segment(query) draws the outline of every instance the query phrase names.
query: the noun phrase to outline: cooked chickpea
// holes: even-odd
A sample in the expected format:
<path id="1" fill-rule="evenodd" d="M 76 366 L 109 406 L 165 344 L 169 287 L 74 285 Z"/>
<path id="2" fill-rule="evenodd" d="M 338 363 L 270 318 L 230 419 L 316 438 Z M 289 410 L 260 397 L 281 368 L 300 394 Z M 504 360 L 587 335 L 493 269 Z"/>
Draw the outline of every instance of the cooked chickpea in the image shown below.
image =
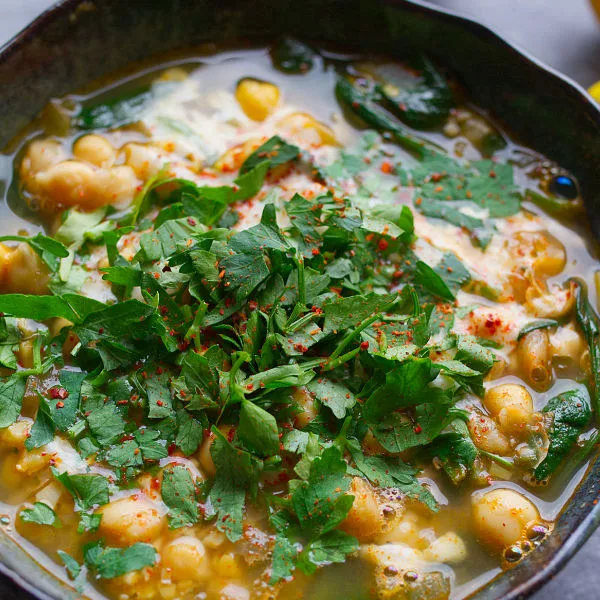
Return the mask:
<path id="1" fill-rule="evenodd" d="M 121 546 L 127 546 L 137 542 L 152 542 L 158 537 L 166 523 L 166 519 L 152 502 L 140 493 L 132 496 L 114 501 L 100 508 L 101 520 L 99 528 L 100 534 L 112 543 Z"/>
<path id="2" fill-rule="evenodd" d="M 257 121 L 264 121 L 269 115 L 273 113 L 279 103 L 280 95 L 278 87 L 270 83 L 248 78 L 240 81 L 237 86 L 235 94 L 236 98 L 245 114 L 251 119 Z"/>
<path id="3" fill-rule="evenodd" d="M 50 139 L 34 140 L 29 146 L 21 164 L 21 176 L 25 184 L 28 188 L 34 183 L 31 177 L 37 173 L 45 170 L 57 163 L 67 158 L 67 153 L 57 141 Z"/>
<path id="4" fill-rule="evenodd" d="M 22 243 L 13 248 L 0 243 L 0 291 L 6 293 L 46 294 L 49 274 L 47 267 L 43 264 L 37 253 L 27 243 Z"/>
<path id="5" fill-rule="evenodd" d="M 424 557 L 429 561 L 447 564 L 452 564 L 461 562 L 467 558 L 467 549 L 462 539 L 454 532 L 448 532 L 437 538 L 428 546 L 424 552 Z"/>
<path id="6" fill-rule="evenodd" d="M 315 419 L 318 413 L 318 407 L 315 400 L 304 386 L 300 388 L 296 388 L 293 393 L 293 398 L 302 410 L 303 411 L 295 415 L 294 420 L 294 426 L 299 429 L 304 429 L 309 423 Z"/>
<path id="7" fill-rule="evenodd" d="M 125 159 L 126 164 L 132 168 L 136 175 L 140 179 L 145 180 L 156 175 L 164 166 L 169 161 L 164 152 L 156 148 L 150 146 L 134 143 L 129 143 L 124 147 Z"/>
<path id="8" fill-rule="evenodd" d="M 361 541 L 366 541 L 372 538 L 380 532 L 383 524 L 382 516 L 374 490 L 366 481 L 359 477 L 353 477 L 349 493 L 354 496 L 354 501 L 352 507 L 345 519 L 341 524 L 341 528 Z"/>
<path id="9" fill-rule="evenodd" d="M 529 525 L 540 520 L 538 510 L 532 502 L 519 493 L 510 489 L 498 488 L 482 494 L 477 494 L 472 498 L 473 508 L 473 523 L 476 536 L 491 549 L 495 551 L 500 551 L 519 540 L 524 534 Z"/>
<path id="10" fill-rule="evenodd" d="M 522 433 L 531 421 L 533 413 L 533 401 L 531 395 L 524 386 L 510 383 L 496 386 L 487 390 L 484 399 L 484 404 L 493 417 L 495 417 L 501 429 L 508 434 L 515 434 Z"/>
<path id="11" fill-rule="evenodd" d="M 167 577 L 172 581 L 178 581 L 191 580 L 195 581 L 205 579 L 209 573 L 209 564 L 206 550 L 201 541 L 194 537 L 190 536 L 182 536 L 168 543 L 161 551 L 161 564 L 167 571 Z"/>
<path id="12" fill-rule="evenodd" d="M 505 435 L 500 431 L 494 420 L 489 417 L 482 414 L 472 413 L 468 423 L 468 428 L 474 443 L 481 450 L 502 456 L 508 455 L 511 449 L 509 441 Z"/>
<path id="13" fill-rule="evenodd" d="M 210 431 L 205 437 L 198 451 L 198 459 L 201 467 L 205 475 L 213 478 L 216 473 L 216 468 L 211 453 L 212 444 L 213 444 L 216 436 Z M 232 434 L 234 427 L 230 425 L 219 425 L 219 429 L 224 436 L 228 437 Z"/>
<path id="14" fill-rule="evenodd" d="M 239 560 L 233 552 L 228 552 L 218 556 L 214 562 L 214 569 L 219 576 L 235 579 L 240 579 L 243 575 Z"/>
<path id="15" fill-rule="evenodd" d="M 75 143 L 73 147 L 73 154 L 78 159 L 92 164 L 98 167 L 108 168 L 113 166 L 116 158 L 116 154 L 115 150 L 108 140 L 101 136 L 96 134 L 90 134 L 79 138 Z"/>
<path id="16" fill-rule="evenodd" d="M 97 172 L 96 177 L 96 183 L 103 198 L 102 204 L 108 204 L 120 206 L 129 204 L 137 194 L 139 182 L 134 171 L 130 166 L 125 165 L 121 165 L 108 169 L 102 169 Z"/>
<path id="17" fill-rule="evenodd" d="M 66 207 L 73 206 L 83 206 L 97 208 L 95 184 L 95 171 L 91 166 L 79 161 L 70 160 L 58 163 L 36 175 L 36 182 L 42 195 L 51 200 L 52 206 L 44 205 L 43 208 L 49 210 L 58 206 Z"/>
<path id="18" fill-rule="evenodd" d="M 315 147 L 319 147 L 323 145 L 337 145 L 337 141 L 333 132 L 329 127 L 315 119 L 307 113 L 297 112 L 285 116 L 277 122 L 277 128 L 286 134 L 298 140 Z"/>

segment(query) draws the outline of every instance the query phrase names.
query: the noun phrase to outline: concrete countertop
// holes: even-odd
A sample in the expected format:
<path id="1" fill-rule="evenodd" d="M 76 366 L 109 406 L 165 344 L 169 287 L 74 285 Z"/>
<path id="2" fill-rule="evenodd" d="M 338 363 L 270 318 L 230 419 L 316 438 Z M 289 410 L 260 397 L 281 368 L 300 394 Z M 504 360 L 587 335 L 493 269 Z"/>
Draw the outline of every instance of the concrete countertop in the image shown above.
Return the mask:
<path id="1" fill-rule="evenodd" d="M 429 0 L 434 3 L 472 16 L 495 29 L 506 38 L 522 47 L 541 60 L 587 87 L 600 79 L 600 26 L 586 0 Z M 591 600 L 600 597 L 600 529 L 590 539 L 566 568 L 534 596 L 533 600 Z M 0 44 L 2 44 L 53 3 L 52 0 L 0 0 Z M 0 580 L 0 600 L 24 600 L 30 597 L 24 593 L 17 594 L 5 588 Z"/>

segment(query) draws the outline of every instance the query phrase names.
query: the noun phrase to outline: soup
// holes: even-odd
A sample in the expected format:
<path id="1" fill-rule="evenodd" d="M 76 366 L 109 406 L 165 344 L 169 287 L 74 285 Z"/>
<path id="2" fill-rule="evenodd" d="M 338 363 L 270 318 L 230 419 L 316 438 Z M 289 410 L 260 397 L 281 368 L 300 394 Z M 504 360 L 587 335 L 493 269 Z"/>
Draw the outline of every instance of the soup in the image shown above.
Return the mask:
<path id="1" fill-rule="evenodd" d="M 583 209 L 576 181 L 559 166 L 516 144 L 425 57 L 401 64 L 386 58 L 342 55 L 286 38 L 266 49 L 223 52 L 166 63 L 90 93 L 53 101 L 5 157 L 6 170 L 15 173 L 7 193 L 0 250 L 1 327 L 0 454 L 2 527 L 41 563 L 85 595 L 120 599 L 415 598 L 464 598 L 543 543 L 581 477 L 597 439 L 598 316 L 594 313 L 596 256 L 585 231 L 576 225 Z"/>

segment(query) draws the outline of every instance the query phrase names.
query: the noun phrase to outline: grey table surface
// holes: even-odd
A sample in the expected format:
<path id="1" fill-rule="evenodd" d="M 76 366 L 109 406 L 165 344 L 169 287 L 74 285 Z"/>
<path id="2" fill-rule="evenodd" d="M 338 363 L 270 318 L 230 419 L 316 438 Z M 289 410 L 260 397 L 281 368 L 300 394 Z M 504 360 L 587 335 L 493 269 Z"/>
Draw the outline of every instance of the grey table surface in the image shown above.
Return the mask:
<path id="1" fill-rule="evenodd" d="M 506 38 L 515 43 L 557 70 L 566 74 L 579 83 L 586 87 L 600 79 L 600 26 L 586 0 L 432 0 L 432 4 L 437 4 L 472 16 L 495 29 Z M 600 529 L 590 539 L 566 568 L 534 596 L 533 600 L 559 600 L 600 599 Z M 44 10 L 53 4 L 53 0 L 0 0 L 0 45 L 6 41 Z M 0 600 L 25 600 L 28 595 L 7 589 L 0 580 Z"/>

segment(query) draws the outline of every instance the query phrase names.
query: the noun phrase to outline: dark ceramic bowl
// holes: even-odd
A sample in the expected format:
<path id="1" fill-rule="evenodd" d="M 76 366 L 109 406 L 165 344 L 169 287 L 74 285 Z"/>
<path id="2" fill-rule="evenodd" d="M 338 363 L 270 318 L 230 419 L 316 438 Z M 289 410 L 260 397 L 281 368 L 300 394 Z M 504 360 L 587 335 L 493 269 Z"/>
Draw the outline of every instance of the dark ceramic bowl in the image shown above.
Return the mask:
<path id="1" fill-rule="evenodd" d="M 476 102 L 489 109 L 524 142 L 571 170 L 579 180 L 593 231 L 600 234 L 600 111 L 583 90 L 517 49 L 480 24 L 419 1 L 397 0 L 218 0 L 62 0 L 0 50 L 0 147 L 4 146 L 53 97 L 62 96 L 135 61 L 207 42 L 235 44 L 236 40 L 267 39 L 283 33 L 339 44 L 399 55 L 421 50 L 433 56 L 459 79 Z M 600 461 L 596 457 L 549 539 L 516 567 L 500 576 L 473 596 L 480 600 L 524 598 L 540 587 L 574 555 L 600 522 L 600 506 L 595 505 L 600 489 Z M 24 588 L 38 598 L 62 600 L 78 597 L 34 562 L 0 530 L 0 570 L 14 582 L 14 598 L 27 596 Z"/>

